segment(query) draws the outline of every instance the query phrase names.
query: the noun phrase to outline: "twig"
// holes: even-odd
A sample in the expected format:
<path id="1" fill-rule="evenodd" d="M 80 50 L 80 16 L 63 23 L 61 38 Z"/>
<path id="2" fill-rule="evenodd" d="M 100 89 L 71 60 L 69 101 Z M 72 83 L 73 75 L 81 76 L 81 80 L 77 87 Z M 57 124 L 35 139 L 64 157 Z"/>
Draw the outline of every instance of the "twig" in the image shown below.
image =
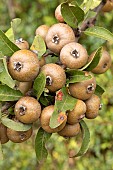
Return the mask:
<path id="1" fill-rule="evenodd" d="M 9 108 L 15 104 L 15 102 L 4 102 L 6 103 L 2 106 L 1 111 L 3 113 L 5 113 Z"/>
<path id="2" fill-rule="evenodd" d="M 6 0 L 7 7 L 9 12 L 9 15 L 11 19 L 15 18 L 16 16 L 13 4 L 13 1 L 11 0 Z"/>
<path id="3" fill-rule="evenodd" d="M 94 10 L 96 13 L 96 14 L 93 18 L 89 18 L 85 20 L 82 24 L 80 28 L 76 28 L 78 29 L 75 31 L 75 36 L 79 39 L 83 31 L 84 31 L 88 28 L 94 26 L 96 21 L 97 17 L 105 4 L 105 0 L 102 0 L 100 3 Z"/>
<path id="4" fill-rule="evenodd" d="M 46 57 L 50 55 L 56 55 L 52 52 L 47 52 L 49 53 L 46 53 L 42 56 L 45 57 Z"/>

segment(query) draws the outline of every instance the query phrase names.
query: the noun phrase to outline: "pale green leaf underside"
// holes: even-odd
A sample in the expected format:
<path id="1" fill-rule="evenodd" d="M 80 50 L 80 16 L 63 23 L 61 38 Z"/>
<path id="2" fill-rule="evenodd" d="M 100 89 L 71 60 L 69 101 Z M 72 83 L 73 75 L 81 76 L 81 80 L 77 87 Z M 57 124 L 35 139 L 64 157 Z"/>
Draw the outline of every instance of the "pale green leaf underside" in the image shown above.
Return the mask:
<path id="1" fill-rule="evenodd" d="M 70 157 L 76 157 L 83 156 L 87 151 L 89 146 L 90 140 L 90 133 L 88 128 L 87 125 L 84 120 L 81 120 L 80 123 L 82 132 L 83 138 L 82 144 L 80 149 L 76 155 L 70 155 Z"/>
<path id="2" fill-rule="evenodd" d="M 32 124 L 25 124 L 18 122 L 16 122 L 8 118 L 4 117 L 3 116 L 1 120 L 2 124 L 3 124 L 7 127 L 16 131 L 25 131 L 29 130 L 32 126 Z"/>
<path id="3" fill-rule="evenodd" d="M 15 101 L 19 99 L 23 96 L 21 92 L 17 90 L 14 90 L 9 87 L 5 85 L 0 85 L 0 101 Z"/>
<path id="4" fill-rule="evenodd" d="M 39 163 L 43 162 L 47 157 L 48 153 L 46 148 L 45 145 L 47 141 L 48 141 L 51 136 L 52 135 L 46 132 L 41 128 L 38 130 L 37 136 L 36 134 L 35 145 L 35 149 L 37 160 Z"/>
<path id="5" fill-rule="evenodd" d="M 95 26 L 87 29 L 85 29 L 87 30 L 83 32 L 87 35 L 96 37 L 101 38 L 105 40 L 109 41 L 113 43 L 113 34 L 108 30 L 102 27 Z"/>

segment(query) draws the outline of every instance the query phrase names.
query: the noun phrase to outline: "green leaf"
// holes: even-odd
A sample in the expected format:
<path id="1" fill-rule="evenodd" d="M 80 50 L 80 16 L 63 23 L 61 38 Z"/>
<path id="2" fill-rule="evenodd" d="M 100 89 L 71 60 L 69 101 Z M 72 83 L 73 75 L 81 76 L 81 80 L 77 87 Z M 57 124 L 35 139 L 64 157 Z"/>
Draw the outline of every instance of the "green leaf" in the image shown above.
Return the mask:
<path id="1" fill-rule="evenodd" d="M 0 141 L 0 161 L 3 161 L 4 157 L 3 159 L 3 154 L 2 145 Z"/>
<path id="2" fill-rule="evenodd" d="M 18 50 L 20 49 L 15 45 L 15 44 L 10 41 L 4 33 L 4 32 L 0 30 L 0 51 L 1 51 L 3 55 L 7 56 L 11 56 L 12 54 Z"/>
<path id="3" fill-rule="evenodd" d="M 82 131 L 83 139 L 81 147 L 79 151 L 76 155 L 71 155 L 69 156 L 70 158 L 75 157 L 83 156 L 87 151 L 89 146 L 90 138 L 90 133 L 86 123 L 85 124 L 84 120 L 81 120 L 80 123 Z"/>
<path id="4" fill-rule="evenodd" d="M 32 126 L 32 124 L 24 124 L 20 122 L 16 122 L 6 117 L 2 117 L 1 120 L 2 124 L 3 124 L 7 127 L 16 131 L 25 131 L 29 130 Z"/>
<path id="5" fill-rule="evenodd" d="M 14 42 L 15 38 L 15 31 L 20 23 L 21 23 L 21 19 L 19 18 L 14 18 L 16 19 L 12 19 L 11 24 L 11 28 L 9 29 L 8 30 L 5 34 L 8 38 L 10 41 Z"/>
<path id="6" fill-rule="evenodd" d="M 2 103 L 0 101 L 0 120 L 1 122 L 2 112 L 1 114 Z"/>
<path id="7" fill-rule="evenodd" d="M 80 70 L 72 69 L 67 69 L 66 72 L 67 75 L 72 76 L 80 75 L 84 75 L 84 72 Z"/>
<path id="8" fill-rule="evenodd" d="M 111 41 L 113 44 L 113 34 L 108 30 L 102 27 L 94 26 L 95 27 L 91 27 L 87 29 L 85 30 L 87 31 L 84 31 L 85 34 L 91 36 L 97 37 L 105 40 Z"/>
<path id="9" fill-rule="evenodd" d="M 21 19 L 19 18 L 14 18 L 16 19 L 12 19 L 11 23 L 11 27 L 13 31 L 14 35 L 15 33 L 15 31 L 20 24 L 21 23 Z"/>
<path id="10" fill-rule="evenodd" d="M 80 6 L 83 2 L 85 0 L 70 0 L 69 2 L 73 5 L 79 4 L 78 5 Z"/>
<path id="11" fill-rule="evenodd" d="M 0 61 L 0 73 L 3 71 L 4 67 L 3 61 L 1 59 Z"/>
<path id="12" fill-rule="evenodd" d="M 41 128 L 38 130 L 37 136 L 36 134 L 35 145 L 35 149 L 37 160 L 39 163 L 43 162 L 47 157 L 48 154 L 47 150 L 45 146 L 47 142 L 51 136 L 51 134 L 46 132 Z"/>
<path id="13" fill-rule="evenodd" d="M 91 10 L 89 10 L 85 16 L 84 20 L 95 17 L 97 13 Z"/>
<path id="14" fill-rule="evenodd" d="M 81 5 L 81 7 L 86 14 L 89 10 L 90 10 L 93 3 L 94 3 L 93 0 L 89 0 L 87 1 Z"/>
<path id="15" fill-rule="evenodd" d="M 45 43 L 43 39 L 40 35 L 36 35 L 32 44 L 30 48 L 32 50 L 37 52 L 39 60 L 40 60 L 42 56 L 46 51 L 46 47 Z"/>
<path id="16" fill-rule="evenodd" d="M 5 84 L 11 88 L 14 88 L 15 86 L 15 80 L 13 80 L 8 71 L 7 66 L 6 58 L 4 56 L 3 61 L 4 67 L 2 72 L 0 74 L 0 81 L 4 84 Z"/>
<path id="17" fill-rule="evenodd" d="M 64 19 L 67 24 L 74 28 L 76 28 L 78 23 L 79 23 L 84 20 L 84 12 L 76 3 L 76 6 L 72 5 L 70 5 L 67 1 L 66 3 L 62 3 L 61 8 L 61 12 Z"/>
<path id="18" fill-rule="evenodd" d="M 40 103 L 45 106 L 52 105 L 54 102 L 54 96 L 48 95 L 47 96 L 41 95 L 40 99 Z"/>
<path id="19" fill-rule="evenodd" d="M 35 80 L 34 83 L 33 87 L 35 91 L 37 98 L 38 99 L 39 99 L 44 90 L 46 83 L 46 77 L 44 73 L 42 71 Z"/>
<path id="20" fill-rule="evenodd" d="M 15 101 L 19 99 L 23 96 L 21 92 L 17 90 L 14 90 L 9 87 L 6 85 L 0 85 L 0 101 Z"/>
<path id="21" fill-rule="evenodd" d="M 67 90 L 66 87 L 64 87 L 56 93 L 55 108 L 50 120 L 50 124 L 49 124 L 51 128 L 55 128 L 59 126 L 61 123 L 59 120 L 58 122 L 59 118 L 58 120 L 60 113 L 61 115 L 61 112 L 65 114 L 66 111 L 69 110 L 73 110 L 75 105 L 77 101 L 77 99 L 69 95 Z"/>
<path id="22" fill-rule="evenodd" d="M 5 34 L 8 38 L 10 41 L 14 42 L 14 36 L 13 29 L 11 27 L 10 30 L 9 28 Z"/>
<path id="23" fill-rule="evenodd" d="M 96 51 L 93 57 L 90 62 L 81 69 L 81 70 L 85 70 L 90 71 L 94 69 L 98 64 L 102 55 L 102 52 L 103 48 L 101 47 L 99 47 Z"/>
<path id="24" fill-rule="evenodd" d="M 59 58 L 55 56 L 47 56 L 45 59 L 47 64 L 50 63 L 54 63 L 58 62 Z"/>
<path id="25" fill-rule="evenodd" d="M 101 86 L 97 84 L 96 86 L 95 93 L 97 96 L 101 97 L 102 95 L 105 91 Z"/>
<path id="26" fill-rule="evenodd" d="M 88 1 L 84 1 L 81 5 L 80 7 L 81 7 L 86 14 L 87 14 L 87 11 L 88 13 L 90 9 L 94 9 L 96 7 L 100 4 L 100 0 L 95 0 L 97 1 L 91 0 L 86 0 Z"/>

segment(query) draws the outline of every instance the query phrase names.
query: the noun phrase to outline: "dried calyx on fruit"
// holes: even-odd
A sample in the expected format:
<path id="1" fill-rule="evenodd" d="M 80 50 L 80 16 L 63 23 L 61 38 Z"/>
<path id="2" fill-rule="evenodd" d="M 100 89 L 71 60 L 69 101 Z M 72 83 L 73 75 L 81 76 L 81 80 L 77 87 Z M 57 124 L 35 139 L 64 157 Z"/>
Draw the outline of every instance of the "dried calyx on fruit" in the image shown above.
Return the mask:
<path id="1" fill-rule="evenodd" d="M 21 97 L 23 98 L 19 99 L 15 106 L 14 110 L 16 117 L 20 122 L 27 123 L 32 123 L 38 120 L 40 116 L 41 112 L 41 106 L 39 102 L 34 98 L 32 97 L 27 96 L 25 97 Z"/>
<path id="2" fill-rule="evenodd" d="M 77 69 L 82 67 L 86 64 L 88 59 L 88 55 L 86 50 L 81 44 L 74 42 L 70 42 L 72 43 L 67 44 L 61 49 L 60 56 L 60 60 L 62 63 L 63 64 L 67 67 L 73 69 Z"/>
<path id="3" fill-rule="evenodd" d="M 96 87 L 96 80 L 94 76 L 89 72 L 86 76 L 91 75 L 91 78 L 90 79 L 79 82 L 74 83 L 70 83 L 69 86 L 69 91 L 72 96 L 78 99 L 82 100 L 86 100 L 92 96 L 92 94 L 94 94 Z"/>
<path id="4" fill-rule="evenodd" d="M 71 42 L 75 42 L 76 40 L 74 33 L 72 29 L 69 25 L 62 23 L 57 23 L 50 27 L 46 36 L 46 44 L 49 49 L 55 53 L 58 53 L 59 54 L 61 49 L 62 49 L 63 46 Z"/>
<path id="5" fill-rule="evenodd" d="M 31 127 L 29 130 L 25 131 L 16 131 L 12 129 L 8 128 L 7 129 L 7 135 L 10 141 L 14 142 L 15 143 L 21 143 L 27 140 L 31 137 L 33 130 Z"/>
<path id="6" fill-rule="evenodd" d="M 96 74 L 101 74 L 107 71 L 111 66 L 112 61 L 111 58 L 110 54 L 105 50 L 103 50 L 102 53 L 102 55 L 97 66 L 91 71 Z M 95 54 L 95 50 L 89 57 L 88 62 L 89 60 L 89 63 Z"/>
<path id="7" fill-rule="evenodd" d="M 54 111 L 54 105 L 51 105 L 46 107 L 42 110 L 41 117 L 40 118 L 41 126 L 46 132 L 50 133 L 54 133 L 59 131 L 63 129 L 66 123 L 67 119 L 67 118 L 66 114 L 61 112 L 61 117 L 60 118 L 61 124 L 56 128 L 52 129 L 49 125 L 50 119 L 52 115 L 52 114 Z"/>
<path id="8" fill-rule="evenodd" d="M 29 49 L 29 45 L 27 41 L 26 41 L 21 38 L 20 38 L 15 41 L 15 45 L 19 47 L 21 49 Z"/>
<path id="9" fill-rule="evenodd" d="M 18 80 L 16 81 L 26 82 L 34 80 L 37 76 L 39 71 L 39 61 L 37 55 L 29 50 L 23 49 L 25 50 L 20 50 L 16 52 L 11 56 L 9 60 L 8 67 L 9 72 L 13 79 Z"/>
<path id="10" fill-rule="evenodd" d="M 48 64 L 46 64 L 41 68 L 41 72 L 43 72 L 46 76 L 46 88 L 51 91 L 54 92 L 58 90 L 64 86 L 66 82 L 66 75 L 64 69 L 59 66 L 59 65 L 52 63 Z"/>

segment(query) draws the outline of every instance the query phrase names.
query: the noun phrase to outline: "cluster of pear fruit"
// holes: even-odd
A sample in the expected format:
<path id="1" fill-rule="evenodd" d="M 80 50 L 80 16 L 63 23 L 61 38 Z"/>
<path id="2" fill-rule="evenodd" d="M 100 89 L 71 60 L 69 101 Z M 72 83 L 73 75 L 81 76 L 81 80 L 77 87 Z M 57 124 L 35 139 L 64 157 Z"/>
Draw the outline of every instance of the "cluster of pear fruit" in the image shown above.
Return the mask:
<path id="1" fill-rule="evenodd" d="M 84 46 L 78 43 L 72 28 L 64 22 L 61 12 L 61 4 L 55 9 L 55 16 L 58 22 L 50 27 L 46 25 L 39 26 L 36 30 L 36 34 L 41 36 L 45 42 L 47 49 L 53 53 L 58 56 L 60 63 L 47 63 L 43 55 L 39 61 L 38 56 L 38 52 L 29 50 L 29 43 L 21 38 L 15 41 L 15 43 L 20 49 L 13 54 L 9 59 L 7 65 L 9 73 L 13 79 L 17 81 L 17 90 L 19 90 L 23 93 L 23 97 L 19 99 L 14 106 L 14 110 L 15 118 L 12 119 L 17 122 L 21 122 L 25 124 L 31 124 L 39 120 L 41 126 L 45 131 L 49 133 L 53 133 L 58 132 L 58 134 L 64 137 L 72 137 L 80 133 L 80 126 L 79 121 L 85 117 L 89 119 L 93 119 L 97 117 L 100 109 L 101 109 L 101 104 L 100 97 L 95 94 L 96 84 L 96 79 L 94 74 L 101 74 L 106 72 L 110 68 L 111 64 L 111 58 L 109 54 L 106 50 L 103 50 L 101 59 L 96 67 L 90 72 L 85 72 L 85 76 L 91 76 L 90 79 L 79 82 L 66 84 L 67 75 L 65 71 L 68 69 L 72 69 L 77 70 L 81 68 L 91 61 L 92 57 L 95 55 L 95 51 L 89 56 Z M 51 93 L 57 94 L 56 100 L 62 100 L 62 95 L 59 90 L 66 85 L 69 95 L 77 99 L 77 101 L 73 110 L 67 110 L 65 114 L 61 114 L 60 120 L 62 123 L 56 128 L 52 129 L 49 125 L 50 119 L 54 110 L 54 103 L 51 105 L 45 107 L 37 100 L 35 96 L 28 96 L 27 93 L 32 88 L 35 79 L 42 71 L 46 77 L 46 84 L 45 88 Z M 16 131 L 12 129 L 5 127 L 1 122 L 0 127 L 0 139 L 2 144 L 6 143 L 9 140 L 16 143 L 20 143 L 25 141 L 31 137 L 34 128 L 31 128 L 27 131 Z"/>

